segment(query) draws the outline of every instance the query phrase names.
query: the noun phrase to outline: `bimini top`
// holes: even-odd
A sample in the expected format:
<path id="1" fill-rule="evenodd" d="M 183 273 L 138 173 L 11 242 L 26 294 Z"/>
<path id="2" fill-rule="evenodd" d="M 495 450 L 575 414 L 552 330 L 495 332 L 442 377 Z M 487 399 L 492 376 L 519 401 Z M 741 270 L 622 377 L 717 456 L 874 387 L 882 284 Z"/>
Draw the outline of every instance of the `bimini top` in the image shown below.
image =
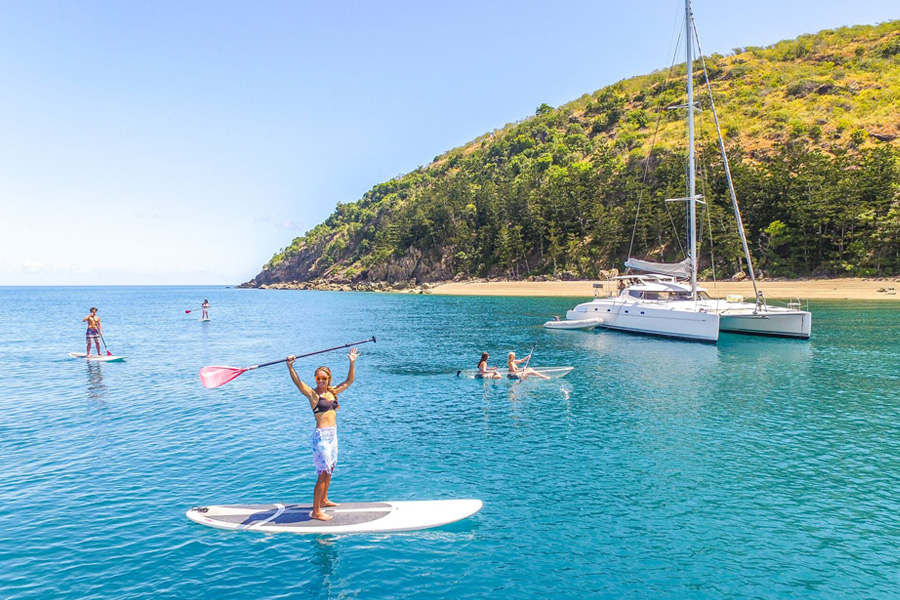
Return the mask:
<path id="1" fill-rule="evenodd" d="M 659 275 L 625 275 L 608 278 L 611 280 L 618 281 L 625 285 L 620 294 L 640 298 L 658 300 L 667 299 L 671 300 L 678 299 L 690 299 L 691 293 L 691 285 L 685 282 L 679 282 L 675 277 Z M 706 288 L 697 286 L 697 292 L 707 292 Z M 597 287 L 603 287 L 603 284 L 593 284 Z"/>
<path id="2" fill-rule="evenodd" d="M 651 273 L 686 279 L 691 278 L 691 264 L 689 259 L 676 263 L 660 263 L 630 258 L 623 264 L 628 268 Z"/>

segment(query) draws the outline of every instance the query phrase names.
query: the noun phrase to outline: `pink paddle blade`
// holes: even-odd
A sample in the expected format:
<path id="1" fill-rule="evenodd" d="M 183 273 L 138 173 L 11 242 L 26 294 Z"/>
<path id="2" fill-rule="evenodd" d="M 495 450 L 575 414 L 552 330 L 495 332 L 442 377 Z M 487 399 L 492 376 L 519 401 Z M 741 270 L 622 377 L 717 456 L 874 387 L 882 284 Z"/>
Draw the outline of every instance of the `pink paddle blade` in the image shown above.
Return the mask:
<path id="1" fill-rule="evenodd" d="M 249 369 L 243 368 L 237 368 L 225 366 L 208 366 L 200 369 L 200 378 L 202 385 L 208 388 L 214 388 L 219 387 L 229 382 Z"/>
<path id="2" fill-rule="evenodd" d="M 185 310 L 186 315 L 187 314 L 193 311 L 189 310 Z"/>

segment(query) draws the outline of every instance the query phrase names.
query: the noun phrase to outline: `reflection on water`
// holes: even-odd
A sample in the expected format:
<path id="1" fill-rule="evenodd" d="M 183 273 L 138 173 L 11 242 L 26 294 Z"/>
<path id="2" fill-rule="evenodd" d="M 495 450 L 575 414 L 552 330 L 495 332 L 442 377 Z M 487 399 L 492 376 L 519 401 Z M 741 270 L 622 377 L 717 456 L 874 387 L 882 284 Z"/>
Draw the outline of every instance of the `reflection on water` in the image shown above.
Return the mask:
<path id="1" fill-rule="evenodd" d="M 541 402 L 552 402 L 559 407 L 561 401 L 563 406 L 568 406 L 571 388 L 568 383 L 562 382 L 558 380 L 550 380 L 548 381 L 530 378 L 523 381 L 510 384 L 507 391 L 507 396 L 509 401 L 515 403 L 519 403 L 533 398 Z"/>
<path id="2" fill-rule="evenodd" d="M 90 361 L 85 361 L 88 377 L 88 395 L 91 400 L 104 400 L 106 393 L 106 387 L 103 381 L 102 367 L 100 363 L 94 363 Z"/>
<path id="3" fill-rule="evenodd" d="M 335 569 L 337 561 L 337 557 L 336 538 L 322 536 L 316 538 L 313 548 L 312 562 L 319 572 L 319 577 L 312 580 L 318 582 L 321 587 L 321 595 L 317 594 L 316 597 L 332 597 L 335 573 Z"/>

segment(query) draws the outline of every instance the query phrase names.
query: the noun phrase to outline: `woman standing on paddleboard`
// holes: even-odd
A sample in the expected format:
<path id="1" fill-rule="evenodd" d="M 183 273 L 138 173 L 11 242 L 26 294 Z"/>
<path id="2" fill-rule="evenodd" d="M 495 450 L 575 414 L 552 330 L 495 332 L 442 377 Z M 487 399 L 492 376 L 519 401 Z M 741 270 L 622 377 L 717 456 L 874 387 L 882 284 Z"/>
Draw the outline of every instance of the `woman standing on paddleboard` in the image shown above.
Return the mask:
<path id="1" fill-rule="evenodd" d="M 355 380 L 355 362 L 359 355 L 355 346 L 348 355 L 349 361 L 349 369 L 347 379 L 342 383 L 333 387 L 331 371 L 327 366 L 318 367 L 314 373 L 316 387 L 312 388 L 302 381 L 293 368 L 294 356 L 289 356 L 286 361 L 289 372 L 295 385 L 308 399 L 316 421 L 316 426 L 312 438 L 312 445 L 315 465 L 318 475 L 314 490 L 312 518 L 320 520 L 329 520 L 333 516 L 323 512 L 322 507 L 339 506 L 328 499 L 328 490 L 332 474 L 337 462 L 338 454 L 338 441 L 336 427 L 336 411 L 340 408 L 338 402 L 338 394 L 344 392 Z"/>

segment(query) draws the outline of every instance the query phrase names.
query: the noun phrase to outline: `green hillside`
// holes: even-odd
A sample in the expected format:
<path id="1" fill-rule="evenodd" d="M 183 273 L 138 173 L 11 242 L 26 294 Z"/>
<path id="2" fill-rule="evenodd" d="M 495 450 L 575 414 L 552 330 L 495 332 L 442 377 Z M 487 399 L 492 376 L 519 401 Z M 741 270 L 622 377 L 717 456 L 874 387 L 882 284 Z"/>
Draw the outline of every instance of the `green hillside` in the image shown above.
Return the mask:
<path id="1" fill-rule="evenodd" d="M 461 277 L 525 277 L 536 275 L 595 279 L 600 269 L 620 268 L 627 255 L 658 260 L 682 260 L 684 206 L 662 200 L 685 196 L 685 111 L 665 108 L 685 102 L 684 65 L 620 82 L 555 109 L 543 104 L 532 117 L 497 130 L 435 158 L 431 164 L 371 188 L 359 201 L 339 205 L 328 219 L 277 253 L 248 286 L 297 281 L 438 281 Z M 736 49 L 732 55 L 704 57 L 756 266 L 770 276 L 898 275 L 900 263 L 900 20 L 883 24 L 830 30 L 761 48 Z M 705 275 L 728 277 L 744 268 L 709 109 L 704 110 L 697 123 L 699 190 L 708 203 L 699 217 L 703 224 L 700 266 Z M 699 101 L 709 107 L 699 60 L 694 66 Z"/>

